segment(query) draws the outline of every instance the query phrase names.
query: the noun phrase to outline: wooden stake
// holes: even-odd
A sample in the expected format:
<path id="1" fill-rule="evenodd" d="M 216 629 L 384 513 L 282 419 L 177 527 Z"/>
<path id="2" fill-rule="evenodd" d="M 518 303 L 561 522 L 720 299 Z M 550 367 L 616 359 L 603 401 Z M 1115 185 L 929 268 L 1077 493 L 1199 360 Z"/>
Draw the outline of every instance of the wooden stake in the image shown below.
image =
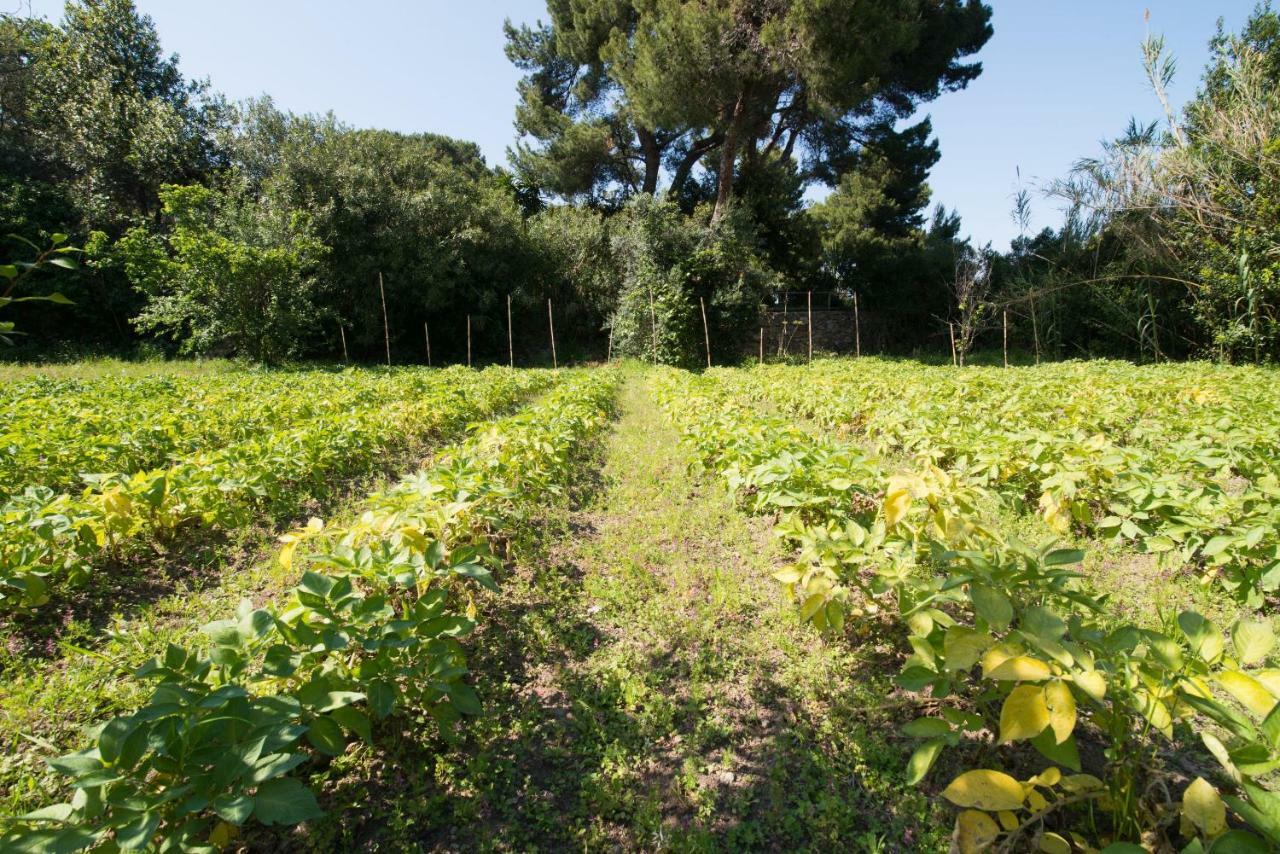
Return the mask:
<path id="1" fill-rule="evenodd" d="M 609 331 L 606 362 L 611 364 L 612 358 L 612 342 L 614 329 L 610 327 Z"/>
<path id="2" fill-rule="evenodd" d="M 472 367 L 472 356 L 471 333 L 471 314 L 466 314 L 466 329 L 467 351 L 467 364 L 469 368 Z"/>
<path id="3" fill-rule="evenodd" d="M 549 325 L 551 349 L 553 357 L 553 368 L 558 368 L 558 361 L 556 353 L 554 329 L 554 322 L 552 308 L 552 300 L 548 297 L 548 309 Z"/>
<path id="4" fill-rule="evenodd" d="M 1033 327 L 1033 333 L 1035 352 L 1035 361 L 1038 366 L 1040 363 L 1040 343 L 1038 333 L 1038 323 L 1034 295 L 1034 291 L 1030 291 L 1030 305 Z"/>
<path id="5" fill-rule="evenodd" d="M 432 362 L 428 321 L 424 322 L 424 333 L 426 345 L 427 363 L 429 368 L 432 366 Z"/>
<path id="6" fill-rule="evenodd" d="M 764 325 L 763 320 L 760 321 L 759 336 L 759 364 L 763 366 L 764 340 Z"/>
<path id="7" fill-rule="evenodd" d="M 949 322 L 948 325 L 949 329 L 951 352 L 953 363 L 953 367 L 958 365 L 955 335 L 953 323 Z"/>
<path id="8" fill-rule="evenodd" d="M 511 300 L 511 295 L 508 293 L 507 300 L 508 339 L 509 349 L 509 367 L 514 367 L 514 355 L 513 344 L 512 323 Z"/>
<path id="9" fill-rule="evenodd" d="M 1003 315 L 1003 359 L 1005 368 L 1009 368 L 1008 353 L 1008 314 L 1007 310 L 1004 310 Z"/>
<path id="10" fill-rule="evenodd" d="M 812 323 L 813 319 L 812 308 L 812 291 L 807 291 L 807 306 L 808 346 L 808 360 L 811 364 L 813 356 L 813 330 Z"/>
<path id="11" fill-rule="evenodd" d="M 855 327 L 855 356 L 859 358 L 861 354 L 860 339 L 860 321 L 858 295 L 855 291 L 853 296 Z"/>
<path id="12" fill-rule="evenodd" d="M 712 365 L 709 336 L 709 329 L 706 315 L 704 298 L 700 296 L 700 304 L 702 320 L 704 328 L 704 337 L 706 349 L 707 368 L 711 368 Z"/>
<path id="13" fill-rule="evenodd" d="M 339 328 L 342 347 L 344 364 L 349 363 L 348 352 L 345 337 L 345 332 L 343 326 L 339 323 Z"/>
<path id="14" fill-rule="evenodd" d="M 391 365 L 391 357 L 389 339 L 389 327 L 382 273 L 379 270 L 379 281 L 382 309 L 384 317 L 384 338 L 386 350 L 386 363 L 388 367 Z"/>
<path id="15" fill-rule="evenodd" d="M 648 288 L 648 292 L 651 311 L 652 352 L 652 363 L 657 365 L 658 357 L 658 338 L 656 328 L 656 315 L 655 302 L 651 283 Z"/>

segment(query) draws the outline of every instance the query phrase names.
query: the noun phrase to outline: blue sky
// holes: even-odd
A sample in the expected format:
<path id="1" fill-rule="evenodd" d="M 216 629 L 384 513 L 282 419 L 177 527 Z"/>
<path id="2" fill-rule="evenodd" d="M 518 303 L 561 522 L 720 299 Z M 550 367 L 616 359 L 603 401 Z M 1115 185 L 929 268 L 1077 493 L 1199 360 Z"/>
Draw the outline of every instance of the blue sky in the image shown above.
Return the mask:
<path id="1" fill-rule="evenodd" d="M 298 112 L 333 111 L 348 124 L 411 131 L 432 131 L 477 141 L 491 163 L 502 163 L 513 136 L 512 122 L 517 74 L 503 55 L 502 20 L 533 21 L 546 14 L 543 0 L 366 0 L 359 2 L 328 0 L 136 0 L 140 9 L 155 20 L 166 51 L 180 53 L 185 74 L 206 78 L 233 100 L 268 92 L 280 107 Z M 1217 17 L 1238 30 L 1255 0 L 993 0 L 995 35 L 980 55 L 985 73 L 965 91 L 947 95 L 925 108 L 933 117 L 943 156 L 932 177 L 934 200 L 959 209 L 967 233 L 1002 248 L 1017 231 L 1009 216 L 1017 167 L 1031 188 L 1065 174 L 1076 159 L 1097 152 L 1099 140 L 1119 133 L 1131 115 L 1151 120 L 1161 115 L 1141 73 L 1139 45 L 1146 31 L 1142 12 L 1150 8 L 1152 30 L 1163 33 L 1181 68 L 1173 93 L 1179 103 L 1194 93 Z M 1061 218 L 1052 200 L 1036 199 L 1034 226 L 1056 225 Z M 56 19 L 63 8 L 60 0 L 30 0 L 34 13 Z"/>

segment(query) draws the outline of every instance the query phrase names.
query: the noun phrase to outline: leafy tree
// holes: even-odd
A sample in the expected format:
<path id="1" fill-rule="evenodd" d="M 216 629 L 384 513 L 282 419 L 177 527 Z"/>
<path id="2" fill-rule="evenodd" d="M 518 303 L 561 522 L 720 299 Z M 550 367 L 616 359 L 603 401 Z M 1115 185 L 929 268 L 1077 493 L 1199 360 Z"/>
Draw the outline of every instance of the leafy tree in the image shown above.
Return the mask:
<path id="1" fill-rule="evenodd" d="M 765 292 L 773 285 L 768 272 L 757 260 L 750 226 L 739 214 L 712 224 L 706 207 L 687 218 L 672 202 L 641 195 L 630 202 L 619 215 L 612 248 L 620 271 L 617 306 L 611 320 L 615 352 L 643 359 L 688 367 L 706 364 L 700 300 L 706 304 L 714 357 L 724 361 L 737 358 L 743 329 L 753 322 Z"/>
<path id="2" fill-rule="evenodd" d="M 316 321 L 314 269 L 325 249 L 313 234 L 309 216 L 298 211 L 277 210 L 203 187 L 167 185 L 160 190 L 165 215 L 172 218 L 172 231 L 161 237 L 140 226 L 130 230 L 117 244 L 115 255 L 136 287 L 149 298 L 145 309 L 135 322 L 140 330 L 158 332 L 178 342 L 181 353 L 242 355 L 264 362 L 277 362 L 300 353 Z"/>

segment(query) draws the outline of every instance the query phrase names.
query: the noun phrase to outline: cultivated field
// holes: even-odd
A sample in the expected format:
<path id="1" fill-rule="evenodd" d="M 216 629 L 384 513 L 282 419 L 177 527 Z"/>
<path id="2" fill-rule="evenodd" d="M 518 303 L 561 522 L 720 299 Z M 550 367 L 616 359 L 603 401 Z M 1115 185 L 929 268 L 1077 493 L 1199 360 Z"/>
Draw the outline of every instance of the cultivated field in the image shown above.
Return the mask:
<path id="1" fill-rule="evenodd" d="M 277 848 L 308 850 L 746 849 L 1143 851 L 1263 851 L 1280 842 L 1280 801 L 1268 791 L 1280 758 L 1280 679 L 1271 614 L 1280 582 L 1280 386 L 1272 369 L 1098 362 L 959 369 L 867 358 L 691 372 L 634 365 L 564 370 L 203 370 L 12 372 L 0 392 L 0 627 L 0 799 L 6 850 Z"/>

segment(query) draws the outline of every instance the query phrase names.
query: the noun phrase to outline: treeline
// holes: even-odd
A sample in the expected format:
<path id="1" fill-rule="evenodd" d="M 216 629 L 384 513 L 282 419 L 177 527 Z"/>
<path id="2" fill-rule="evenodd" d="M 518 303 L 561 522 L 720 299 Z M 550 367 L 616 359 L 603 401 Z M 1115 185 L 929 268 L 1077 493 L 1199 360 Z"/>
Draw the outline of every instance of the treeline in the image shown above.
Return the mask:
<path id="1" fill-rule="evenodd" d="M 98 349 L 241 356 L 268 362 L 311 357 L 382 360 L 389 337 L 393 361 L 424 361 L 427 323 L 436 362 L 464 360 L 468 315 L 477 362 L 506 359 L 508 298 L 519 363 L 549 361 L 548 299 L 554 308 L 556 343 L 561 359 L 601 358 L 606 350 L 687 365 L 702 360 L 701 306 L 705 303 L 716 360 L 735 360 L 759 309 L 789 290 L 830 291 L 882 320 L 895 353 L 945 348 L 951 331 L 963 353 L 994 343 L 1007 313 L 1015 346 L 1048 357 L 1098 354 L 1150 358 L 1205 355 L 1262 361 L 1280 355 L 1276 315 L 1275 84 L 1280 73 L 1276 14 L 1260 6 L 1241 36 L 1216 35 L 1214 60 L 1196 102 L 1161 126 L 1136 127 L 1054 189 L 1073 209 L 1063 229 L 1020 237 L 1006 254 L 967 241 L 957 212 L 931 206 L 927 175 L 941 154 L 928 119 L 911 124 L 921 105 L 978 77 L 982 65 L 969 60 L 991 36 L 990 8 L 974 0 L 910 0 L 873 10 L 853 1 L 706 3 L 555 0 L 538 27 L 506 27 L 507 55 L 523 73 L 508 168 L 489 166 L 476 145 L 442 136 L 350 128 L 333 116 L 293 115 L 262 99 L 231 105 L 205 81 L 187 80 L 130 0 L 73 0 L 58 24 L 15 16 L 0 18 L 0 232 L 13 234 L 0 257 L 29 262 L 61 236 L 80 250 L 78 270 L 10 267 L 10 297 L 61 292 L 75 304 L 0 305 L 23 335 L 13 352 L 42 355 Z M 1168 83 L 1158 43 L 1147 45 L 1148 72 Z M 805 204 L 813 187 L 829 188 L 823 203 Z M 1026 223 L 1031 198 L 1023 196 L 1014 213 Z"/>

